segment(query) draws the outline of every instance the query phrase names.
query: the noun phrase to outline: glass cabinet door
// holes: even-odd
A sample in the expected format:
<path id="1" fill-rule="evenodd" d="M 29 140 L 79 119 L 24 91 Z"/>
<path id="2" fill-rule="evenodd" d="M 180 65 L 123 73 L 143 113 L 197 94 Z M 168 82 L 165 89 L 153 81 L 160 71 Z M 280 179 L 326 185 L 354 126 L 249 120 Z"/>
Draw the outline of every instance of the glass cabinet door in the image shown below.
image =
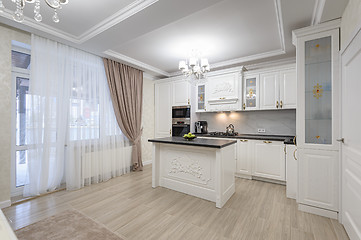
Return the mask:
<path id="1" fill-rule="evenodd" d="M 331 36 L 305 41 L 305 119 L 305 144 L 332 144 L 332 45 Z"/>
<path id="2" fill-rule="evenodd" d="M 256 76 L 248 76 L 244 78 L 244 97 L 243 110 L 246 110 L 257 109 L 259 104 L 258 101 L 258 83 L 259 79 L 258 75 L 254 75 Z"/>
<path id="3" fill-rule="evenodd" d="M 203 83 L 202 85 L 198 85 L 197 88 L 197 110 L 200 111 L 204 111 L 206 110 L 205 93 L 205 86 Z"/>

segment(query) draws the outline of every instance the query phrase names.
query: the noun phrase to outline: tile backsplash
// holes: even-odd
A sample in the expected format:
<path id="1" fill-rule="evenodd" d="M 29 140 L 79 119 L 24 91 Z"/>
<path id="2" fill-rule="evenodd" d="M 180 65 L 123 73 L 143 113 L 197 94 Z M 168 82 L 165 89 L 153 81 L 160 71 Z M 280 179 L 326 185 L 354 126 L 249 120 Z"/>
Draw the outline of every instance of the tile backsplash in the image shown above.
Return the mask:
<path id="1" fill-rule="evenodd" d="M 208 122 L 208 131 L 225 131 L 226 127 L 231 123 L 235 126 L 235 130 L 239 133 L 246 134 L 257 134 L 259 128 L 265 129 L 265 133 L 260 134 L 273 135 L 296 135 L 296 110 L 267 110 L 265 111 L 234 112 L 212 113 L 198 113 L 197 116 L 198 120 L 204 120 Z"/>

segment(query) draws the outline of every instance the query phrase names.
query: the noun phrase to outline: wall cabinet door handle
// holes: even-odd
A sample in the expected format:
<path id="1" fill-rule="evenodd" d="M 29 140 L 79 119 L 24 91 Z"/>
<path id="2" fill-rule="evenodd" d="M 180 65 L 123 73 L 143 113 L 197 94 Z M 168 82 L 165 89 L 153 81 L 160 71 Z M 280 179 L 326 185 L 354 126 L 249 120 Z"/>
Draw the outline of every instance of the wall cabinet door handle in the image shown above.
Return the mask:
<path id="1" fill-rule="evenodd" d="M 280 108 L 283 108 L 283 101 L 281 99 L 280 104 Z"/>
<path id="2" fill-rule="evenodd" d="M 296 155 L 297 149 L 295 149 L 293 153 L 293 156 L 295 160 L 299 160 L 296 158 Z"/>
<path id="3" fill-rule="evenodd" d="M 287 153 L 286 150 L 286 146 L 284 146 L 284 153 L 286 154 Z"/>
<path id="4" fill-rule="evenodd" d="M 170 134 L 171 136 L 172 134 L 172 132 L 171 128 L 169 132 Z"/>
<path id="5" fill-rule="evenodd" d="M 239 140 L 242 142 L 248 142 L 248 140 L 244 139 Z"/>
<path id="6" fill-rule="evenodd" d="M 340 138 L 340 139 L 335 140 L 342 143 L 344 143 L 345 138 L 344 140 L 344 138 Z"/>
<path id="7" fill-rule="evenodd" d="M 272 141 L 262 141 L 267 144 L 273 143 L 272 142 Z"/>
<path id="8" fill-rule="evenodd" d="M 244 102 L 243 104 L 243 110 L 247 109 L 246 108 L 246 104 Z"/>
<path id="9" fill-rule="evenodd" d="M 278 110 L 279 106 L 279 101 L 276 101 L 276 107 Z"/>

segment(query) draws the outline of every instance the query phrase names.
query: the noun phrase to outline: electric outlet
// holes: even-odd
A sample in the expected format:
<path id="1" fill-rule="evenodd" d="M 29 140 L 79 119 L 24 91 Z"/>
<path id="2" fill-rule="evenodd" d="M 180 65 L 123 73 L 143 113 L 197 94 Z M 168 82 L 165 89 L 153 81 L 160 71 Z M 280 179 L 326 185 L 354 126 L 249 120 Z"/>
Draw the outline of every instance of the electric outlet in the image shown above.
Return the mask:
<path id="1" fill-rule="evenodd" d="M 261 128 L 259 128 L 258 131 L 258 133 L 265 133 L 267 131 L 265 129 Z"/>

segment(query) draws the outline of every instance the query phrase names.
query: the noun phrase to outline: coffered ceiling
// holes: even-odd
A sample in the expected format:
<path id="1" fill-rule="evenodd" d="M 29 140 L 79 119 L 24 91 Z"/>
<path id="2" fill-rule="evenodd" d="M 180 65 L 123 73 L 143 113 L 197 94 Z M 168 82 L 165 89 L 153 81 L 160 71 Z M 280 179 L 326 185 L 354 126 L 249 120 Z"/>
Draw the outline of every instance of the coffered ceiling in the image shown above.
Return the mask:
<path id="1" fill-rule="evenodd" d="M 177 75 L 178 60 L 187 58 L 191 49 L 196 49 L 209 59 L 212 69 L 283 58 L 295 56 L 295 49 L 291 42 L 291 30 L 340 17 L 346 5 L 349 0 L 197 0 L 113 0 L 91 1 L 69 0 L 69 4 L 59 11 L 60 23 L 51 22 L 52 13 L 43 2 L 42 5 L 43 22 L 39 24 L 33 20 L 33 4 L 27 4 L 25 8 L 26 19 L 22 24 L 12 21 L 12 12 L 15 8 L 11 0 L 2 0 L 8 10 L 0 15 L 0 22 L 33 33 L 88 51 L 95 54 L 122 62 L 141 69 L 155 76 L 162 77 Z"/>

